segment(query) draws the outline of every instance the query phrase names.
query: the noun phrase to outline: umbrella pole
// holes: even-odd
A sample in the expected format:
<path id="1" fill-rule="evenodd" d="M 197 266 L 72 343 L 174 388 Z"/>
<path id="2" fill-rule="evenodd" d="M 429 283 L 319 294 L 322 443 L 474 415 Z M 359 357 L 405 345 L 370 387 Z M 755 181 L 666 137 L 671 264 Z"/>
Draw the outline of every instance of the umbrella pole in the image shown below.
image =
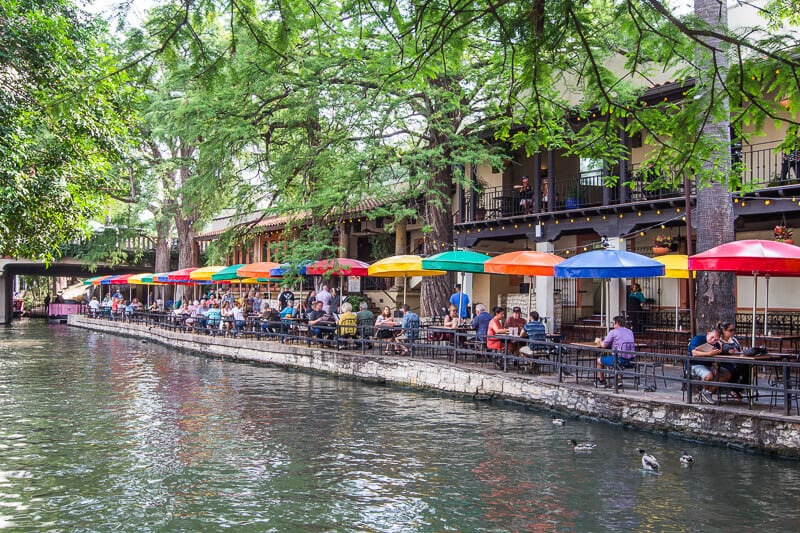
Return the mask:
<path id="1" fill-rule="evenodd" d="M 404 306 L 406 304 L 407 290 L 407 276 L 408 275 L 404 274 L 403 279 L 404 279 L 403 294 L 403 302 Z"/>
<path id="2" fill-rule="evenodd" d="M 756 325 L 757 291 L 757 284 L 758 274 L 754 272 L 753 282 L 754 280 L 753 287 L 754 285 L 753 298 L 752 318 L 751 339 L 751 347 L 756 347 L 755 335 L 756 337 Z"/>
<path id="3" fill-rule="evenodd" d="M 679 298 L 680 280 L 676 278 L 675 303 L 675 330 L 678 331 L 679 329 Z"/>
<path id="4" fill-rule="evenodd" d="M 769 281 L 770 277 L 767 273 L 765 276 L 765 299 L 764 322 L 764 336 L 768 335 L 768 328 L 767 321 L 768 317 L 769 297 Z"/>
<path id="5" fill-rule="evenodd" d="M 528 284 L 529 301 L 528 312 L 529 315 L 532 310 L 532 296 L 533 292 L 532 290 L 533 286 L 533 282 L 534 276 L 528 276 L 529 283 Z"/>

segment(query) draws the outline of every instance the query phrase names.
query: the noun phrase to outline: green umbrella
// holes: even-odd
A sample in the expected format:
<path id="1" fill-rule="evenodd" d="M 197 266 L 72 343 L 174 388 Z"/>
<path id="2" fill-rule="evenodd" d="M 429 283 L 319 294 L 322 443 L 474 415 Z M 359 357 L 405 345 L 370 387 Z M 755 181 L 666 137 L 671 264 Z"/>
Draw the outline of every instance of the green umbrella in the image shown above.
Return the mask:
<path id="1" fill-rule="evenodd" d="M 440 253 L 422 260 L 422 268 L 426 270 L 435 270 L 455 272 L 461 272 L 461 284 L 463 288 L 465 272 L 478 273 L 484 273 L 484 263 L 490 259 L 490 256 L 476 252 L 465 250 L 454 250 Z M 462 301 L 459 301 L 458 310 L 459 316 L 462 316 Z"/>
<path id="2" fill-rule="evenodd" d="M 227 267 L 211 275 L 211 279 L 215 281 L 226 281 L 237 280 L 241 279 L 247 276 L 239 276 L 237 273 L 238 269 L 246 265 L 247 264 L 236 264 Z"/>
<path id="3" fill-rule="evenodd" d="M 456 250 L 452 251 L 443 252 L 422 260 L 422 267 L 426 270 L 441 270 L 455 272 L 461 272 L 484 273 L 484 265 L 485 261 L 489 260 L 490 256 L 476 252 L 465 250 Z"/>

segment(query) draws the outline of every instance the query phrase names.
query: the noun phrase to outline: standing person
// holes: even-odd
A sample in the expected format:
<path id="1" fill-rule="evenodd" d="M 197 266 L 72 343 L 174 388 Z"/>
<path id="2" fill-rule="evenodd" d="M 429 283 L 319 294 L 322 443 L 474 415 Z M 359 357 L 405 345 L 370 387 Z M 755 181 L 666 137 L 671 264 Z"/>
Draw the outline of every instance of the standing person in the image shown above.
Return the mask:
<path id="1" fill-rule="evenodd" d="M 636 354 L 629 353 L 635 350 L 635 341 L 633 331 L 625 326 L 625 318 L 621 316 L 617 316 L 613 318 L 613 327 L 607 335 L 605 339 L 596 339 L 596 343 L 599 347 L 610 349 L 616 352 L 621 352 L 623 353 L 597 357 L 597 367 L 599 370 L 597 380 L 599 384 L 604 385 L 606 384 L 603 368 L 608 367 L 613 368 L 615 363 L 615 358 L 619 357 L 619 362 L 621 366 L 630 366 Z"/>
<path id="2" fill-rule="evenodd" d="M 476 315 L 473 319 L 471 326 L 476 332 L 476 339 L 480 342 L 485 342 L 486 340 L 489 324 L 493 317 L 488 312 L 483 304 L 477 304 L 475 307 L 475 311 Z"/>
<path id="3" fill-rule="evenodd" d="M 282 292 L 278 295 L 279 306 L 279 310 L 283 310 L 284 308 L 293 306 L 294 298 L 295 298 L 294 294 L 290 289 L 288 285 L 284 285 Z"/>
<path id="4" fill-rule="evenodd" d="M 688 347 L 688 356 L 690 359 L 690 370 L 692 376 L 703 381 L 712 381 L 716 376 L 718 381 L 729 381 L 730 377 L 730 373 L 724 369 L 718 369 L 713 362 L 703 363 L 696 358 L 712 357 L 721 354 L 721 347 L 719 343 L 719 332 L 716 327 L 713 327 L 704 334 L 699 334 L 692 338 Z M 716 391 L 716 387 L 710 386 L 704 386 L 699 395 L 700 403 L 715 404 L 712 394 Z"/>
<path id="5" fill-rule="evenodd" d="M 642 304 L 644 304 L 646 300 L 638 283 L 632 283 L 630 292 L 627 299 L 628 304 L 627 307 L 628 313 L 631 319 L 632 327 L 633 331 L 638 332 L 642 332 L 643 314 Z"/>
<path id="6" fill-rule="evenodd" d="M 45 315 L 49 317 L 49 308 L 51 300 L 51 295 L 48 293 L 44 299 Z"/>
<path id="7" fill-rule="evenodd" d="M 330 310 L 331 314 L 335 315 L 339 313 L 341 302 L 341 297 L 339 293 L 336 289 L 332 288 L 330 291 L 331 295 Z"/>
<path id="8" fill-rule="evenodd" d="M 450 298 L 449 303 L 459 309 L 459 317 L 463 319 L 468 318 L 469 302 L 469 296 L 461 291 L 462 288 L 460 284 L 454 285 L 455 291 Z"/>
<path id="9" fill-rule="evenodd" d="M 312 289 L 309 293 L 305 301 L 304 309 L 302 309 L 303 313 L 308 314 L 313 310 L 313 304 L 315 303 L 317 294 L 315 290 Z"/>
<path id="10" fill-rule="evenodd" d="M 522 185 L 515 185 L 514 188 L 519 191 L 520 197 L 519 205 L 526 214 L 530 214 L 533 210 L 534 206 L 533 195 L 534 194 L 527 175 L 522 175 Z"/>
<path id="11" fill-rule="evenodd" d="M 327 313 L 330 313 L 330 306 L 332 298 L 332 295 L 327 284 L 323 284 L 320 290 L 316 295 L 316 301 L 322 303 L 322 310 Z"/>

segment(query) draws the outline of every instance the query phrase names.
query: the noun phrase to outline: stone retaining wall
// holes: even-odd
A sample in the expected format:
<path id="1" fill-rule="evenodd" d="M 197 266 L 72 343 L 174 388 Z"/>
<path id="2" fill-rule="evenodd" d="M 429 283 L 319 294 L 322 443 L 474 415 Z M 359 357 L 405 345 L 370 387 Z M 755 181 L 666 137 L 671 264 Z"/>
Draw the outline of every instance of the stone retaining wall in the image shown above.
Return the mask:
<path id="1" fill-rule="evenodd" d="M 472 396 L 483 399 L 492 398 L 516 401 L 566 413 L 583 415 L 643 430 L 667 433 L 682 437 L 791 457 L 800 458 L 800 417 L 788 417 L 723 407 L 690 405 L 615 394 L 599 389 L 587 389 L 572 385 L 555 383 L 532 376 L 501 372 L 493 369 L 458 366 L 441 360 L 434 361 L 404 357 L 374 356 L 351 352 L 277 343 L 272 341 L 203 336 L 134 324 L 93 319 L 78 315 L 70 315 L 68 323 L 72 326 L 148 339 L 176 348 L 218 357 L 311 370 L 341 376 Z"/>

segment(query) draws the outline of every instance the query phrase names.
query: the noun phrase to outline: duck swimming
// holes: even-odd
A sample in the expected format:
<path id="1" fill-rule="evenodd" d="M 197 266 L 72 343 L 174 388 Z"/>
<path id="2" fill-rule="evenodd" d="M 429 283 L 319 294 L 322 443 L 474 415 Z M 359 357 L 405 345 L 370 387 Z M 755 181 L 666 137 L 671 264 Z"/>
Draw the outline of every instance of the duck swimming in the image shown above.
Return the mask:
<path id="1" fill-rule="evenodd" d="M 694 460 L 693 456 L 692 456 L 685 452 L 684 451 L 680 458 L 680 463 L 684 466 L 690 466 L 693 464 Z"/>
<path id="2" fill-rule="evenodd" d="M 568 441 L 572 446 L 574 452 L 587 452 L 591 451 L 596 448 L 596 444 L 592 443 L 578 443 L 575 439 L 571 439 Z"/>
<path id="3" fill-rule="evenodd" d="M 565 420 L 562 418 L 557 418 L 554 414 L 552 417 L 552 424 L 555 425 L 563 426 L 565 424 Z"/>
<path id="4" fill-rule="evenodd" d="M 660 465 L 657 460 L 653 455 L 647 453 L 645 449 L 639 448 L 638 451 L 641 455 L 641 459 L 642 465 L 645 470 L 657 471 L 660 469 Z"/>

